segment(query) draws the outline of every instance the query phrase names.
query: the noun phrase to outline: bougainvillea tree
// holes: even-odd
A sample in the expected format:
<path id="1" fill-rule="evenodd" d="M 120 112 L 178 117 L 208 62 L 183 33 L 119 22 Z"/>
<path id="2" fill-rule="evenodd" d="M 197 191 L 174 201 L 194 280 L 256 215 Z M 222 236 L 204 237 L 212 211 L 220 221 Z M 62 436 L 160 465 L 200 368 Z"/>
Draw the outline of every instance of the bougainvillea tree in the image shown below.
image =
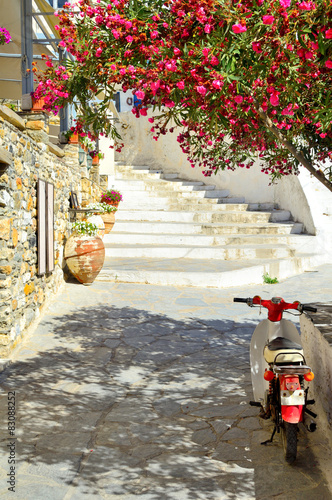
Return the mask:
<path id="1" fill-rule="evenodd" d="M 60 45 L 74 56 L 75 61 L 56 68 L 48 59 L 46 72 L 39 75 L 37 95 L 46 97 L 46 109 L 57 111 L 68 102 L 76 102 L 81 112 L 76 127 L 81 134 L 90 129 L 90 135 L 109 134 L 121 145 L 121 140 L 115 127 L 108 119 L 108 102 L 117 90 L 133 92 L 141 102 L 132 112 L 138 116 L 147 116 L 149 107 L 158 110 L 157 116 L 148 115 L 154 137 L 177 130 L 179 143 L 193 165 L 198 164 L 208 176 L 220 169 L 249 168 L 258 157 L 263 171 L 275 178 L 297 172 L 299 165 L 304 166 L 332 192 L 332 0 L 303 1 L 299 0 L 144 0 L 78 0 L 76 7 L 65 5 L 65 10 L 58 12 Z"/>

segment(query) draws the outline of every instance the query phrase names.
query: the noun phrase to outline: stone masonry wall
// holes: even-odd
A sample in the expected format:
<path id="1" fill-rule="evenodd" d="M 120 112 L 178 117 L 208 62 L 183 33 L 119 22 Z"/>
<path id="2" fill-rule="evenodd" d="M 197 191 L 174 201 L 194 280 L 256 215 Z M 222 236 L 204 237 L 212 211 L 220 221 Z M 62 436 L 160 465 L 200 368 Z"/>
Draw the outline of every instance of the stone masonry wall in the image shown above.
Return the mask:
<path id="1" fill-rule="evenodd" d="M 47 143 L 47 125 L 41 120 L 17 115 L 12 111 L 0 106 L 0 320 L 0 357 L 6 357 L 15 344 L 20 340 L 26 329 L 40 314 L 40 309 L 50 297 L 56 293 L 63 281 L 62 262 L 64 244 L 68 234 L 69 210 L 69 196 L 71 190 L 81 194 L 81 174 L 77 156 L 77 147 L 73 145 L 64 146 L 69 150 L 67 155 L 59 148 Z M 54 184 L 54 221 L 55 267 L 54 273 L 38 276 L 37 247 L 37 183 L 38 177 Z"/>

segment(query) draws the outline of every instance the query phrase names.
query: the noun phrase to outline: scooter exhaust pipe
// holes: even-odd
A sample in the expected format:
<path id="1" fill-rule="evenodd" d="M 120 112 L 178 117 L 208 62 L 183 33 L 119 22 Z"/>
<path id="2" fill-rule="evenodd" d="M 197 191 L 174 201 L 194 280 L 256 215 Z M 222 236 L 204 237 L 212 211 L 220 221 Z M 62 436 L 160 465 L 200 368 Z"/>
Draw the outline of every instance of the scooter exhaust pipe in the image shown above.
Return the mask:
<path id="1" fill-rule="evenodd" d="M 313 432 L 317 429 L 317 425 L 314 421 L 309 418 L 305 418 L 304 422 L 303 422 L 305 427 L 309 432 Z"/>

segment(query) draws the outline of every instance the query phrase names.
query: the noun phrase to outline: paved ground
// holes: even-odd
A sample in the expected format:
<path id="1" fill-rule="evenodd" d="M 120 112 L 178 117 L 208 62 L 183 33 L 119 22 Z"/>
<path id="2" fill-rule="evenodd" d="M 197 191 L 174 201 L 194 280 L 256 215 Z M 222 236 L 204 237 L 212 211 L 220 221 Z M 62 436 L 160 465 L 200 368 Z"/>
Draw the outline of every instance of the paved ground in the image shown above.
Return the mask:
<path id="1" fill-rule="evenodd" d="M 18 500 L 80 500 L 99 499 L 122 500 L 240 500 L 244 499 L 313 500 L 330 500 L 332 496 L 323 473 L 331 464 L 331 451 L 326 439 L 319 434 L 300 433 L 298 459 L 293 467 L 285 464 L 279 435 L 267 448 L 258 444 L 270 436 L 271 423 L 257 419 L 257 409 L 248 405 L 251 395 L 249 364 L 249 344 L 252 331 L 259 318 L 259 310 L 231 302 L 234 296 L 252 296 L 257 293 L 266 298 L 280 294 L 287 300 L 327 302 L 331 300 L 332 264 L 279 284 L 221 290 L 163 287 L 129 284 L 95 283 L 90 287 L 68 282 L 31 334 L 16 352 L 12 363 L 0 376 L 1 391 L 0 410 L 1 424 L 0 497 Z M 7 393 L 16 391 L 16 442 L 7 434 Z M 15 493 L 7 490 L 10 452 L 15 453 Z"/>

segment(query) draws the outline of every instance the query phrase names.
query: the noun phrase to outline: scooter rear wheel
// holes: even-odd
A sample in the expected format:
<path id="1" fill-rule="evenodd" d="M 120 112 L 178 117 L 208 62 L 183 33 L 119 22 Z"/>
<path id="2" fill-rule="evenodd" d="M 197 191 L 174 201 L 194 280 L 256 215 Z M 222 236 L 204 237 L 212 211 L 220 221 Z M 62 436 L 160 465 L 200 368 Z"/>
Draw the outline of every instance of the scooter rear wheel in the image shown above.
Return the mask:
<path id="1" fill-rule="evenodd" d="M 283 422 L 283 425 L 281 429 L 283 446 L 286 462 L 291 465 L 295 460 L 297 455 L 297 440 L 298 424 Z"/>

